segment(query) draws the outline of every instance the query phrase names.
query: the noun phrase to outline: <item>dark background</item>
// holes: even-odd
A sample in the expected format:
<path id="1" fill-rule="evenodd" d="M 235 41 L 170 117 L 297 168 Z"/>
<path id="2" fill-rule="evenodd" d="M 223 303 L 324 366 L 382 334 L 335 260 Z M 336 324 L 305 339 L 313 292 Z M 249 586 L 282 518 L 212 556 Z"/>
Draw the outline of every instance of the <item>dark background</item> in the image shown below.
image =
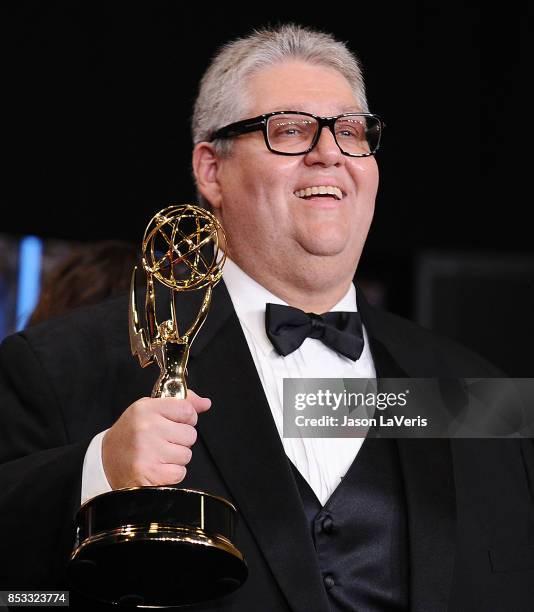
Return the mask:
<path id="1" fill-rule="evenodd" d="M 205 3 L 148 1 L 144 2 L 13 2 L 3 22 L 3 123 L 6 177 L 0 186 L 3 205 L 1 232 L 80 240 L 120 238 L 137 243 L 151 214 L 170 203 L 195 200 L 190 170 L 189 117 L 198 82 L 216 48 L 229 39 L 266 24 L 293 21 L 331 31 L 358 53 L 364 65 L 370 109 L 384 117 L 387 125 L 378 161 L 382 172 L 375 220 L 361 265 L 362 276 L 381 282 L 387 290 L 387 305 L 403 315 L 415 316 L 417 308 L 418 261 L 430 250 L 455 255 L 459 261 L 473 253 L 490 261 L 518 256 L 522 264 L 533 261 L 530 180 L 531 143 L 527 134 L 531 113 L 528 97 L 532 72 L 523 47 L 531 31 L 525 2 L 492 9 L 469 2 L 355 2 L 324 5 L 253 3 L 239 11 L 226 2 L 215 8 Z M 485 303 L 484 308 L 493 316 L 494 304 Z"/>

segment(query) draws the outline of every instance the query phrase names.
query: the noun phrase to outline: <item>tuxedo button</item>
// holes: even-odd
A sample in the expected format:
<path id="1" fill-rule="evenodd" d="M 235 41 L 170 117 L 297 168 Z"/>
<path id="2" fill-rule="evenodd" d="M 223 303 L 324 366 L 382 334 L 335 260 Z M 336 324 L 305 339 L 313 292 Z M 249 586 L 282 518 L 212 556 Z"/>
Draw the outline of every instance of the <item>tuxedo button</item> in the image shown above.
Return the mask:
<path id="1" fill-rule="evenodd" d="M 322 521 L 321 528 L 322 526 L 322 531 L 326 534 L 331 534 L 333 531 L 334 527 L 334 523 L 333 519 L 329 516 L 326 516 Z"/>
<path id="2" fill-rule="evenodd" d="M 335 587 L 335 582 L 334 577 L 330 574 L 325 574 L 323 578 L 324 584 L 327 590 L 330 590 L 334 585 Z"/>

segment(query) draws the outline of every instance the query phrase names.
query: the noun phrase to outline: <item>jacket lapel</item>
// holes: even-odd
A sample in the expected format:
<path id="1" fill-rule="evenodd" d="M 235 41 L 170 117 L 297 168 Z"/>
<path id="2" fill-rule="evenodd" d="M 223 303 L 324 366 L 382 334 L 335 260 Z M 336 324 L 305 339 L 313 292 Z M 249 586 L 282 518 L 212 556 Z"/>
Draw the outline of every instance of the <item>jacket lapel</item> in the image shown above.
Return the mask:
<path id="1" fill-rule="evenodd" d="M 449 439 L 397 439 L 404 483 L 408 520 L 410 572 L 410 609 L 414 612 L 446 612 L 449 598 L 454 563 L 456 518 L 455 509 L 455 487 Z M 370 307 L 358 290 L 358 308 L 367 331 L 378 378 L 425 377 L 413 364 L 413 355 L 418 353 L 417 347 L 408 345 L 395 335 L 395 329 L 385 321 L 381 321 L 381 312 Z M 411 352 L 410 360 L 403 357 Z"/>
<path id="2" fill-rule="evenodd" d="M 225 287 L 220 282 L 214 295 L 212 310 L 192 347 L 189 385 L 212 399 L 213 408 L 200 418 L 197 429 L 231 493 L 242 520 L 248 525 L 276 580 L 292 609 L 301 612 L 322 611 L 329 608 L 301 500 L 245 338 Z"/>

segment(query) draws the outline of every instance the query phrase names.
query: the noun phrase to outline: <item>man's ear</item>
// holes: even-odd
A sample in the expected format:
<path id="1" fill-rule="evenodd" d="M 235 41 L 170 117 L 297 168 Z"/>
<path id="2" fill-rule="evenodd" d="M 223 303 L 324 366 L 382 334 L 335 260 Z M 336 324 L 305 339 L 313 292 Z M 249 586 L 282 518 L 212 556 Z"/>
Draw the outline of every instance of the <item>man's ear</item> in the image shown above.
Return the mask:
<path id="1" fill-rule="evenodd" d="M 222 200 L 222 196 L 218 178 L 219 160 L 217 154 L 213 145 L 207 142 L 200 142 L 194 148 L 192 156 L 192 165 L 198 191 L 209 202 L 213 208 L 220 208 Z"/>

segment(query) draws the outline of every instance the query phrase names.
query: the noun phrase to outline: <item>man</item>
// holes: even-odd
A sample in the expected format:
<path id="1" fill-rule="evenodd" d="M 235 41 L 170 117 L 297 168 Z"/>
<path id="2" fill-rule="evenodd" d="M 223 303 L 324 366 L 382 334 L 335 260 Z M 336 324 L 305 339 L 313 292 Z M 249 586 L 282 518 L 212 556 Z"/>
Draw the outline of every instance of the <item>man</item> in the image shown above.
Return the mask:
<path id="1" fill-rule="evenodd" d="M 178 483 L 234 500 L 241 514 L 235 541 L 247 559 L 250 575 L 244 586 L 226 599 L 190 609 L 260 611 L 393 610 L 528 610 L 532 600 L 534 450 L 530 441 L 364 440 L 282 439 L 281 386 L 283 377 L 378 377 L 495 376 L 493 368 L 472 354 L 408 322 L 369 307 L 352 282 L 372 218 L 379 176 L 374 156 L 383 124 L 367 108 L 359 64 L 343 45 L 329 36 L 292 25 L 259 32 L 224 47 L 203 77 L 195 109 L 193 167 L 199 193 L 223 223 L 229 238 L 229 262 L 214 295 L 212 311 L 191 350 L 188 383 L 191 389 L 187 400 L 147 399 L 155 378 L 154 369 L 140 371 L 128 352 L 125 301 L 114 302 L 80 312 L 6 340 L 2 348 L 3 464 L 0 468 L 3 528 L 2 585 L 23 588 L 62 586 L 62 573 L 73 543 L 72 518 L 80 502 L 106 490 L 128 486 Z M 264 327 L 267 304 L 294 306 L 306 313 L 359 312 L 364 325 L 343 336 L 349 346 L 325 344 L 330 318 L 311 316 L 311 336 L 291 351 L 278 343 L 277 329 Z"/>

